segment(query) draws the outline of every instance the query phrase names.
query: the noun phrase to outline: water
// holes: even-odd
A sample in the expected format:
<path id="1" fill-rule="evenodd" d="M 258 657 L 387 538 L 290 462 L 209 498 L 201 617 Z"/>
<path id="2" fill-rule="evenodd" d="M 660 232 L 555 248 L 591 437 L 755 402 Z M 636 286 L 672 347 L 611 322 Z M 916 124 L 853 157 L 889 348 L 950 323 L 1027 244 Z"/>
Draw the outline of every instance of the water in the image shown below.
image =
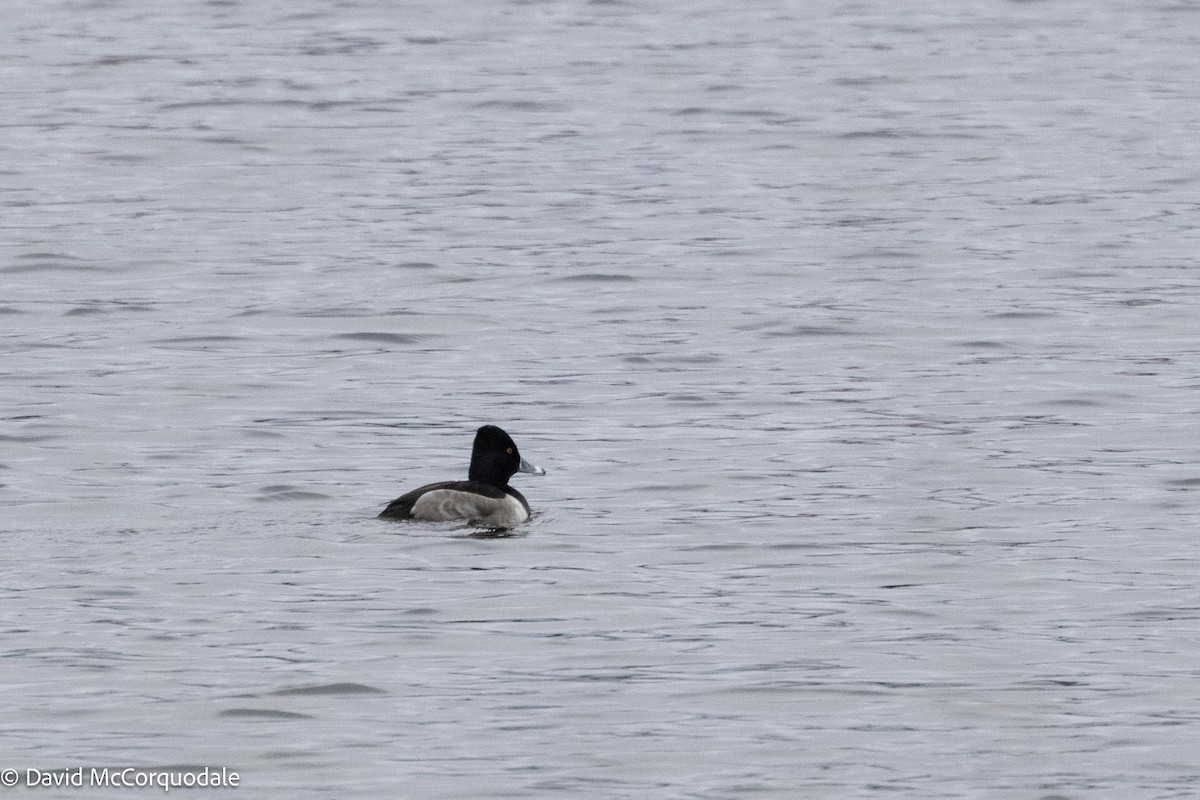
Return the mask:
<path id="1" fill-rule="evenodd" d="M 6 5 L 0 87 L 5 112 L 0 177 L 0 498 L 5 554 L 0 571 L 0 767 L 219 765 L 236 768 L 253 797 L 966 798 L 1174 798 L 1200 793 L 1197 457 L 1200 156 L 1199 18 L 1192 4 L 1065 1 L 980 3 L 686 3 L 42 2 Z M 425 481 L 462 476 L 475 426 L 502 424 L 548 476 L 517 479 L 539 515 L 511 538 L 480 540 L 455 527 L 390 525 L 372 518 L 389 499 Z"/>

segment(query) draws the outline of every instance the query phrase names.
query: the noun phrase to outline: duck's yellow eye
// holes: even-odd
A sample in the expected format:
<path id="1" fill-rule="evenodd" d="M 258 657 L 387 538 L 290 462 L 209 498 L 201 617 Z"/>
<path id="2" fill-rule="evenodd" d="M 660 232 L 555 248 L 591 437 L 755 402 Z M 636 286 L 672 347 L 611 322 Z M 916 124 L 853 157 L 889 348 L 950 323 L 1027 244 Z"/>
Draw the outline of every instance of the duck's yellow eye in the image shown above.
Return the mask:
<path id="1" fill-rule="evenodd" d="M 507 449 L 506 447 L 506 453 L 510 455 L 514 453 L 514 449 L 512 447 L 508 447 Z"/>

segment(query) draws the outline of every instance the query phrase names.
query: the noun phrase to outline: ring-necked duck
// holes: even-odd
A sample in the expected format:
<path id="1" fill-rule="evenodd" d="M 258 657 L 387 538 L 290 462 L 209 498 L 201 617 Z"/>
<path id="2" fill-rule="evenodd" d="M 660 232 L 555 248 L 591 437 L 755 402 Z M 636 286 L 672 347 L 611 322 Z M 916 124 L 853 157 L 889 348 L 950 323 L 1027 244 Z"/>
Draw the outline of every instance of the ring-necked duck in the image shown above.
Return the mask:
<path id="1" fill-rule="evenodd" d="M 487 425 L 477 429 L 467 481 L 450 481 L 428 484 L 405 494 L 394 500 L 379 514 L 380 518 L 404 520 L 439 521 L 465 520 L 473 524 L 496 529 L 506 529 L 528 520 L 531 514 L 529 504 L 520 492 L 508 486 L 509 479 L 518 471 L 542 476 L 544 470 L 525 461 L 510 436 L 499 427 Z"/>

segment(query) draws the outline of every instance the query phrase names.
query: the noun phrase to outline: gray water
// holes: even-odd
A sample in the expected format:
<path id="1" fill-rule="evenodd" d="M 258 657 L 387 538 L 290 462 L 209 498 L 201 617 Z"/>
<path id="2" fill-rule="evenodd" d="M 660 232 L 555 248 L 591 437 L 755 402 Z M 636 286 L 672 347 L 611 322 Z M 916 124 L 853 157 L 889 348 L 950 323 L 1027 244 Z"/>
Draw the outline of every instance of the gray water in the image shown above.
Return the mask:
<path id="1" fill-rule="evenodd" d="M 0 768 L 207 765 L 237 768 L 242 786 L 213 796 L 383 798 L 1174 798 L 1200 795 L 1199 411 L 1200 407 L 1200 5 L 1070 0 L 953 3 L 519 2 L 13 0 L 0 19 L 0 485 Z M 424 482 L 463 476 L 475 426 L 500 423 L 549 475 L 516 479 L 538 514 L 509 538 L 481 539 L 454 525 L 402 525 L 373 519 L 386 501 Z M 38 796 L 130 796 L 126 791 L 38 790 Z"/>

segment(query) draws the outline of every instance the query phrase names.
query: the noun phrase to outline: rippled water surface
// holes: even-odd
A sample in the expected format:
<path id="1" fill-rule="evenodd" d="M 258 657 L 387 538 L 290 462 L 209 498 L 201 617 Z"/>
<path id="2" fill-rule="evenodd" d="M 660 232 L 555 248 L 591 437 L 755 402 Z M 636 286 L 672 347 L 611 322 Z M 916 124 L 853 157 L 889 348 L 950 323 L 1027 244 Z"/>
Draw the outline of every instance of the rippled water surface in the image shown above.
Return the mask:
<path id="1" fill-rule="evenodd" d="M 1060 0 L 949 3 L 493 2 L 73 2 L 18 0 L 5 6 L 0 73 L 0 535 L 1 767 L 226 765 L 252 797 L 959 798 L 1182 798 L 1200 795 L 1200 595 L 1198 591 L 1200 348 L 1200 14 L 1192 3 Z M 547 477 L 517 476 L 538 515 L 508 539 L 373 519 L 385 502 L 422 482 L 463 476 L 475 426 L 504 425 Z"/>

